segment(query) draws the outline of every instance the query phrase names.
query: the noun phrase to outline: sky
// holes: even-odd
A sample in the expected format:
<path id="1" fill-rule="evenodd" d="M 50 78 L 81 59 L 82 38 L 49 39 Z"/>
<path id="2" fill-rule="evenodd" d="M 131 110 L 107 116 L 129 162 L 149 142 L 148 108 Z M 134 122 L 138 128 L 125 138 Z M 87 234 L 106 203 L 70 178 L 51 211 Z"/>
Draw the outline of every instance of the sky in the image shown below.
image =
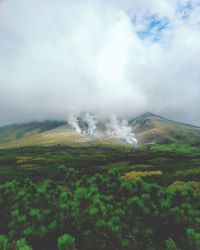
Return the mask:
<path id="1" fill-rule="evenodd" d="M 98 113 L 103 115 L 136 116 L 145 112 L 152 112 L 179 121 L 194 124 L 200 126 L 200 0 L 133 0 L 28 0 L 0 0 L 0 125 L 38 120 L 55 119 L 66 119 L 69 113 L 92 112 Z"/>

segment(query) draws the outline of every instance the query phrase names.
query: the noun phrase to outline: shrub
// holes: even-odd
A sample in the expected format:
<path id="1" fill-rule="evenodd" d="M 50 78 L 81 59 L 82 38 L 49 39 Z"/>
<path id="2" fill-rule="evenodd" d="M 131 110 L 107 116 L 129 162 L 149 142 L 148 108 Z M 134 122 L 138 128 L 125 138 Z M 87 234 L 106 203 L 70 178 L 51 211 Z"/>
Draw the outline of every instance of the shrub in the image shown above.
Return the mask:
<path id="1" fill-rule="evenodd" d="M 76 250 L 75 245 L 75 240 L 72 236 L 68 234 L 63 234 L 65 235 L 61 235 L 58 239 L 58 243 L 57 245 L 59 250 Z"/>
<path id="2" fill-rule="evenodd" d="M 5 235 L 0 235 L 0 249 L 3 250 L 7 250 L 8 248 L 8 241 Z"/>
<path id="3" fill-rule="evenodd" d="M 33 249 L 29 246 L 24 238 L 21 239 L 16 241 L 16 246 L 17 250 L 31 250 Z"/>

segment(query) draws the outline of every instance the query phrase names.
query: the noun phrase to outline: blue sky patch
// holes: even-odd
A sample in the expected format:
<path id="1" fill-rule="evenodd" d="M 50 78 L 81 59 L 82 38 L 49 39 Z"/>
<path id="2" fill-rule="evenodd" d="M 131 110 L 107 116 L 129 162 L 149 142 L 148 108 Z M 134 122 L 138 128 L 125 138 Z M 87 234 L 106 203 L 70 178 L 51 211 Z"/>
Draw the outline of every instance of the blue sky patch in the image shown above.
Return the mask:
<path id="1" fill-rule="evenodd" d="M 162 19 L 155 15 L 146 19 L 145 22 L 147 21 L 147 24 L 144 30 L 137 32 L 138 36 L 142 39 L 149 38 L 153 40 L 151 41 L 159 41 L 164 30 L 168 27 L 169 23 L 169 22 L 168 18 L 162 18 Z"/>
<path id="2" fill-rule="evenodd" d="M 180 2 L 177 7 L 177 13 L 184 19 L 185 19 L 189 18 L 190 14 L 191 14 L 192 10 L 199 6 L 200 6 L 200 2 L 194 2 L 188 1 L 188 2 L 184 4 L 180 4 Z"/>

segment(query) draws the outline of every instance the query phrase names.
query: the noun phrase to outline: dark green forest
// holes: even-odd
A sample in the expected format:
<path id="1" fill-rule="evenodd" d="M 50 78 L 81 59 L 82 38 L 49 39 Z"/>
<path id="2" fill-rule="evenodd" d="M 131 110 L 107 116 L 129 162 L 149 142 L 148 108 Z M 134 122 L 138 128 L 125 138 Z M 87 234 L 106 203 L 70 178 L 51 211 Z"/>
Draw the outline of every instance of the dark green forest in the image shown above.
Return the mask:
<path id="1" fill-rule="evenodd" d="M 108 148 L 104 147 L 75 149 L 71 148 L 29 148 L 0 151 L 0 170 L 1 174 L 0 197 L 0 250 L 7 250 L 87 250 L 130 250 L 135 249 L 146 250 L 196 250 L 200 249 L 200 194 L 199 175 L 200 149 L 183 145 L 177 146 L 173 145 L 163 146 L 156 145 L 143 148 Z M 145 173 L 140 178 L 141 172 Z M 25 169 L 25 175 L 21 170 Z"/>

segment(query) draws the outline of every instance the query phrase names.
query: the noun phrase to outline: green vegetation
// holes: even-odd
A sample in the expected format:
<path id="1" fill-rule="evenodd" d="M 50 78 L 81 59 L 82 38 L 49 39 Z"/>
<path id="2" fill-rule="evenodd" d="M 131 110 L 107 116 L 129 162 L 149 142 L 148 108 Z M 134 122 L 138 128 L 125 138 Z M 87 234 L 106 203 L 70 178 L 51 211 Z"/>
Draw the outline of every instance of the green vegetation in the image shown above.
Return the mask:
<path id="1" fill-rule="evenodd" d="M 61 235 L 58 239 L 58 249 L 61 250 L 76 250 L 75 245 L 75 239 L 68 234 L 63 234 L 65 235 Z"/>
<path id="2" fill-rule="evenodd" d="M 180 154 L 196 154 L 200 155 L 200 149 L 197 147 L 192 146 L 185 144 L 171 144 L 165 145 L 167 144 L 163 144 L 161 145 L 152 145 L 150 148 L 152 152 L 172 152 Z"/>
<path id="3" fill-rule="evenodd" d="M 24 238 L 16 241 L 16 246 L 17 250 L 32 250 L 32 249 L 27 243 L 25 239 Z"/>
<path id="4" fill-rule="evenodd" d="M 0 249 L 5 250 L 9 249 L 8 248 L 8 239 L 4 236 L 6 235 L 0 235 Z"/>
<path id="5" fill-rule="evenodd" d="M 97 249 L 101 250 L 114 249 L 121 249 L 125 250 L 136 249 L 195 249 L 199 249 L 200 245 L 200 194 L 190 187 L 186 187 L 183 189 L 167 189 L 157 184 L 150 183 L 138 178 L 131 180 L 126 180 L 121 174 L 119 170 L 114 169 L 102 174 L 98 173 L 90 177 L 84 175 L 80 177 L 78 171 L 71 168 L 65 168 L 63 165 L 60 169 L 63 174 L 62 178 L 58 181 L 46 180 L 39 183 L 35 183 L 28 179 L 21 183 L 16 181 L 10 181 L 5 183 L 0 186 L 0 219 L 1 223 L 0 230 L 0 242 L 2 249 L 20 249 L 28 250 L 33 249 L 39 250 L 46 249 L 63 249 L 67 250 L 84 249 L 90 250 Z"/>
<path id="6" fill-rule="evenodd" d="M 137 148 L 105 145 L 78 147 L 57 146 L 47 147 L 26 147 L 0 150 L 0 250 L 82 250 L 135 250 L 198 250 L 200 246 L 200 148 L 187 145 L 170 145 L 150 145 Z"/>
<path id="7" fill-rule="evenodd" d="M 168 145 L 150 145 L 137 148 L 128 147 L 103 145 L 82 147 L 55 146 L 47 147 L 29 147 L 8 149 L 0 150 L 0 182 L 3 182 L 14 179 L 19 181 L 23 180 L 27 177 L 35 181 L 41 181 L 48 178 L 56 180 L 59 179 L 62 174 L 59 170 L 59 165 L 72 166 L 79 171 L 80 175 L 86 174 L 90 176 L 96 173 L 103 173 L 109 169 L 117 168 L 123 173 L 135 171 L 162 171 L 161 175 L 145 177 L 150 180 L 166 186 L 177 180 L 182 181 L 199 181 L 200 177 L 200 148 L 187 145 L 178 145 L 170 144 Z"/>

